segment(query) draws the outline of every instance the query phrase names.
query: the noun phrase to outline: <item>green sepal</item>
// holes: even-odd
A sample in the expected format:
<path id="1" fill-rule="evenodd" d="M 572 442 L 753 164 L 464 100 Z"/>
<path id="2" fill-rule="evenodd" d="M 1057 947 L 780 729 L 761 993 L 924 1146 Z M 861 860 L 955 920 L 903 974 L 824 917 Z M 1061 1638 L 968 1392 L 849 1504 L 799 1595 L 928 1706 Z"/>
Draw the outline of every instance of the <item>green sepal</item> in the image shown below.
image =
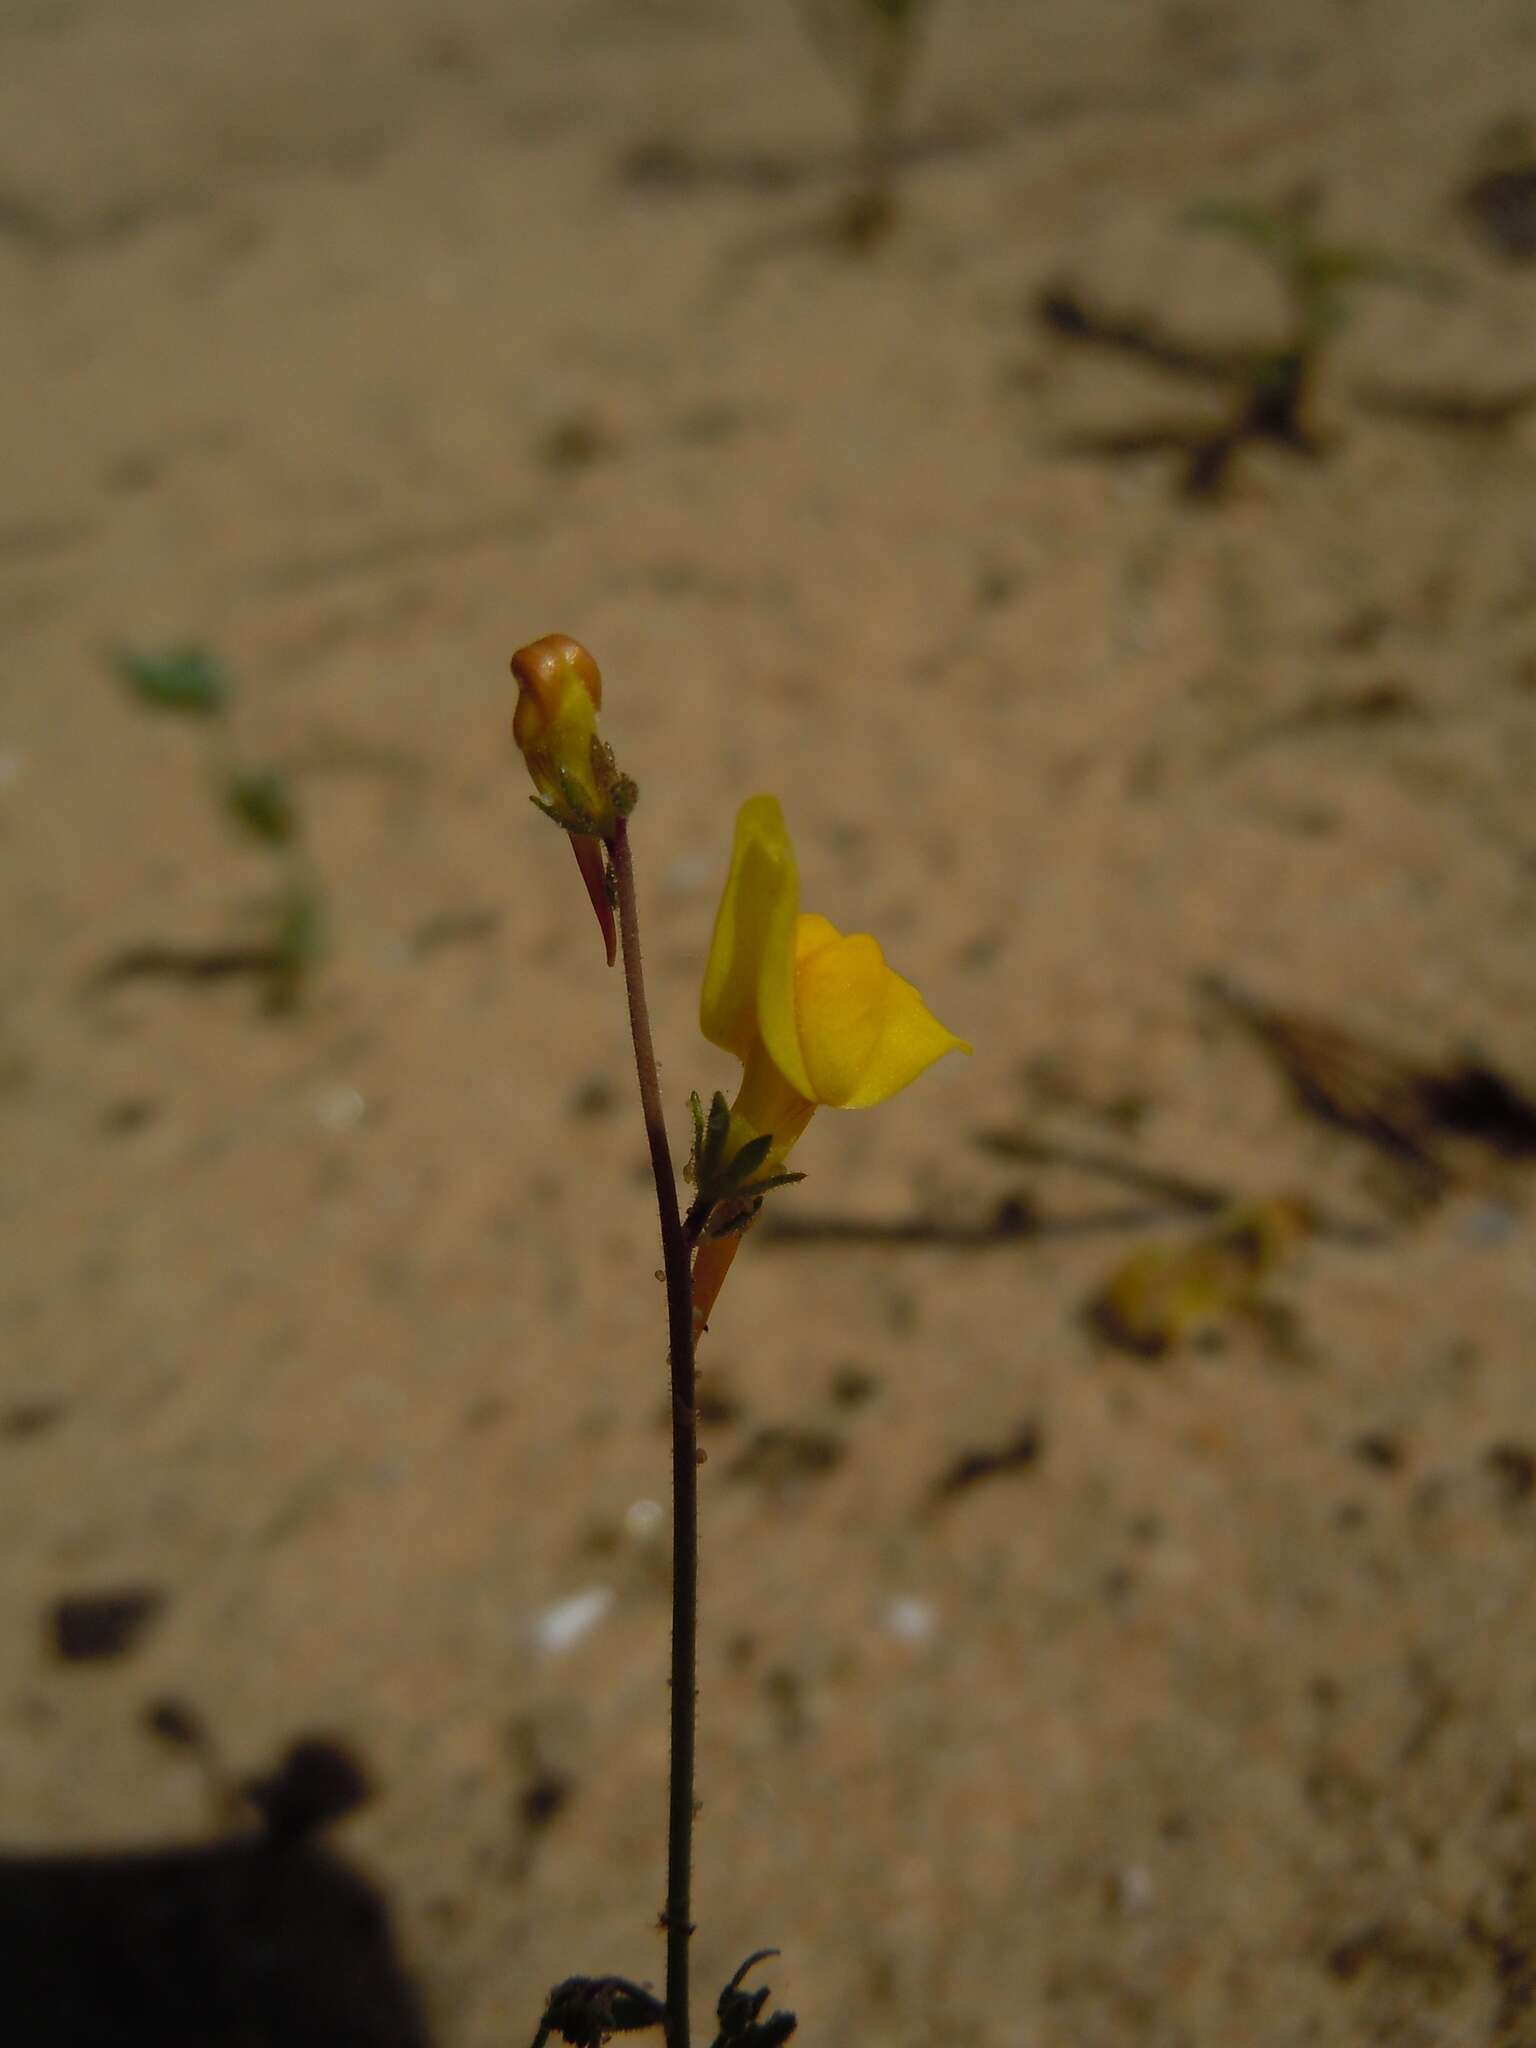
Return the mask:
<path id="1" fill-rule="evenodd" d="M 688 1099 L 693 1128 L 693 1147 L 683 1176 L 699 1192 L 696 1206 L 708 1214 L 718 1206 L 747 1204 L 754 1216 L 764 1194 L 804 1179 L 803 1173 L 776 1171 L 757 1177 L 772 1155 L 773 1134 L 756 1134 L 728 1156 L 732 1111 L 722 1092 L 715 1091 L 707 1113 L 696 1090 Z M 707 1233 L 721 1236 L 745 1225 L 729 1219 Z"/>
<path id="2" fill-rule="evenodd" d="M 743 1234 L 755 1220 L 761 1205 L 759 1199 L 739 1205 L 733 1205 L 724 1218 L 717 1222 L 712 1221 L 704 1233 L 709 1237 L 717 1239 Z"/>
<path id="3" fill-rule="evenodd" d="M 713 1163 L 718 1164 L 729 1136 L 730 1110 L 723 1092 L 717 1091 L 713 1095 L 706 1125 L 706 1157 Z"/>
<path id="4" fill-rule="evenodd" d="M 771 1133 L 749 1139 L 720 1170 L 720 1184 L 722 1195 L 741 1191 L 767 1159 L 773 1144 Z"/>
<path id="5" fill-rule="evenodd" d="M 594 733 L 588 758 L 592 788 L 599 798 L 595 805 L 591 793 L 563 763 L 555 766 L 558 794 L 535 793 L 530 799 L 545 816 L 569 834 L 611 842 L 618 820 L 629 816 L 640 798 L 637 784 L 618 770 L 611 748 Z"/>
<path id="6" fill-rule="evenodd" d="M 764 1195 L 780 1187 L 799 1182 L 806 1177 L 801 1173 L 781 1173 L 744 1185 L 718 1206 L 719 1214 L 713 1212 L 703 1234 L 711 1238 L 721 1238 L 742 1233 L 755 1221 L 762 1207 Z"/>
<path id="7" fill-rule="evenodd" d="M 697 1168 L 704 1141 L 705 1129 L 703 1106 L 697 1090 L 690 1092 L 688 1103 L 693 1129 L 693 1140 L 688 1160 L 684 1169 L 684 1180 L 691 1185 L 696 1184 Z"/>
<path id="8" fill-rule="evenodd" d="M 714 1092 L 707 1116 L 703 1109 L 701 1099 L 696 1091 L 690 1094 L 689 1105 L 694 1127 L 694 1144 L 684 1177 L 712 1202 L 719 1200 L 727 1190 L 722 1178 L 730 1125 L 730 1109 L 722 1092 Z"/>
<path id="9" fill-rule="evenodd" d="M 781 1187 L 799 1183 L 807 1177 L 803 1172 L 781 1172 L 750 1183 L 738 1191 L 741 1195 L 760 1199 L 765 1194 Z"/>
<path id="10" fill-rule="evenodd" d="M 606 840 L 610 830 L 569 794 L 572 788 L 568 776 L 562 775 L 563 804 L 540 793 L 532 793 L 528 799 L 541 813 L 559 828 L 571 835 Z"/>
<path id="11" fill-rule="evenodd" d="M 639 789 L 635 781 L 618 769 L 612 747 L 594 733 L 591 744 L 590 763 L 594 782 L 615 818 L 628 818 L 639 801 Z"/>

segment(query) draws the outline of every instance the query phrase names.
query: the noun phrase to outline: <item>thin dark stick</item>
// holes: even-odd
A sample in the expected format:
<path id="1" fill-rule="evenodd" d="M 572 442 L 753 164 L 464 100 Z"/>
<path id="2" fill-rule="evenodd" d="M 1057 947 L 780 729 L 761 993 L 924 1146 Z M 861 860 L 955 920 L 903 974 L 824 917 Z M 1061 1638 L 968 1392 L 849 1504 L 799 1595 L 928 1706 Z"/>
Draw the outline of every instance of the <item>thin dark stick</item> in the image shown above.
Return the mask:
<path id="1" fill-rule="evenodd" d="M 608 848 L 615 887 L 624 968 L 641 1101 L 657 1196 L 668 1311 L 673 1438 L 673 1542 L 669 1816 L 666 1909 L 666 2035 L 668 2048 L 689 2048 L 689 1960 L 692 1828 L 694 1815 L 698 1550 L 697 1429 L 694 1376 L 694 1341 L 688 1248 L 679 1211 L 675 1176 L 667 1136 L 644 988 L 633 867 L 625 820 L 620 818 Z"/>

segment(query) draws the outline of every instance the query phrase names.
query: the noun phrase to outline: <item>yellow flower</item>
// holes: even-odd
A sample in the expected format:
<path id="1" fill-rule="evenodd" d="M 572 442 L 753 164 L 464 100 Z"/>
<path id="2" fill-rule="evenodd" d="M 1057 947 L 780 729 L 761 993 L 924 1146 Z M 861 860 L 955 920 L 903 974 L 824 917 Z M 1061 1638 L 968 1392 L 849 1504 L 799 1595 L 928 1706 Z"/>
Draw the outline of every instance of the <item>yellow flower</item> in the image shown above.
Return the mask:
<path id="1" fill-rule="evenodd" d="M 949 1051 L 972 1049 L 933 1018 L 916 989 L 888 966 L 877 942 L 867 935 L 843 935 L 825 917 L 800 912 L 796 862 L 777 799 L 762 795 L 745 802 L 738 816 L 732 862 L 716 920 L 699 1012 L 705 1037 L 743 1061 L 743 1078 L 732 1112 L 727 1158 L 753 1139 L 772 1135 L 762 1173 L 777 1173 L 817 1107 L 866 1108 L 887 1100 Z M 695 1310 L 707 1314 L 739 1236 L 704 1240 L 695 1268 Z"/>

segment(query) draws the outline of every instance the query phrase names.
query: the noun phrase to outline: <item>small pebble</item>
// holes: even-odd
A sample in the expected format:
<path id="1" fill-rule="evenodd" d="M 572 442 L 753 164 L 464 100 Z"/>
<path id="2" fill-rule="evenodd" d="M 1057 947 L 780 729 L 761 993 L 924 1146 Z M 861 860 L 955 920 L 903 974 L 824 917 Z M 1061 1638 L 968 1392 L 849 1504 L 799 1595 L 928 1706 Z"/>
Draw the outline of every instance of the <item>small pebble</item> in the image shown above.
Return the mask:
<path id="1" fill-rule="evenodd" d="M 1472 1210 L 1462 1224 L 1461 1235 L 1464 1242 L 1480 1246 L 1495 1246 L 1504 1243 L 1517 1232 L 1522 1219 L 1517 1211 L 1503 1203 L 1485 1203 Z"/>
<path id="2" fill-rule="evenodd" d="M 902 1596 L 891 1600 L 883 1610 L 882 1621 L 887 1632 L 898 1640 L 913 1645 L 924 1643 L 933 1635 L 936 1624 L 936 1612 L 932 1604 L 916 1597 Z"/>
<path id="3" fill-rule="evenodd" d="M 660 1503 L 650 1499 L 640 1499 L 631 1504 L 624 1516 L 625 1530 L 632 1540 L 641 1545 L 649 1545 L 658 1540 L 666 1525 L 666 1511 Z"/>
<path id="4" fill-rule="evenodd" d="M 341 1085 L 322 1090 L 314 1097 L 313 1108 L 316 1119 L 322 1128 L 334 1134 L 352 1130 L 362 1120 L 367 1108 L 365 1099 L 359 1090 L 349 1085 Z"/>
<path id="5" fill-rule="evenodd" d="M 546 1606 L 533 1619 L 530 1632 L 535 1649 L 545 1656 L 562 1655 L 576 1646 L 600 1624 L 612 1607 L 614 1596 L 611 1588 L 599 1584 Z"/>

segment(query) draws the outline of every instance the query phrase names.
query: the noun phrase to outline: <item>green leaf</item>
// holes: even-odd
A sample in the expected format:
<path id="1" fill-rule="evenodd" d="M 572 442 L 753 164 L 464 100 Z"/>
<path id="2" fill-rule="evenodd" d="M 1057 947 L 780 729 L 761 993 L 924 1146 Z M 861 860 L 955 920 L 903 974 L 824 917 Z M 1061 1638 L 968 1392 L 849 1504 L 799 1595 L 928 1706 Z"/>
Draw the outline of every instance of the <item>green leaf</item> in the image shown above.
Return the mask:
<path id="1" fill-rule="evenodd" d="M 155 709 L 196 716 L 219 716 L 227 710 L 235 689 L 228 670 L 211 651 L 194 643 L 160 650 L 121 649 L 112 656 L 114 670 L 141 703 Z"/>
<path id="2" fill-rule="evenodd" d="M 299 818 L 296 795 L 289 777 L 282 770 L 271 766 L 251 768 L 238 767 L 230 771 L 224 783 L 224 801 L 229 812 L 239 825 L 254 837 L 270 845 L 287 846 L 298 836 Z"/>

